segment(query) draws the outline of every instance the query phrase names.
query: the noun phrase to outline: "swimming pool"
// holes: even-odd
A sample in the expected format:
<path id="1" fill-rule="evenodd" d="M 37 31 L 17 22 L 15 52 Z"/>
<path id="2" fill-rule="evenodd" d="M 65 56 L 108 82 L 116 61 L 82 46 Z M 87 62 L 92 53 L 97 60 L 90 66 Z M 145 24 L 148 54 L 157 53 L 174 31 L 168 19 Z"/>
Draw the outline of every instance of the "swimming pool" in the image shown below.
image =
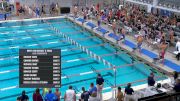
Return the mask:
<path id="1" fill-rule="evenodd" d="M 0 89 L 0 101 L 15 101 L 16 97 L 20 95 L 22 90 L 26 90 L 27 93 L 31 98 L 34 91 L 34 89 L 30 89 L 18 88 L 19 82 L 18 78 L 19 78 L 18 68 L 19 64 L 18 55 L 19 48 L 42 48 L 61 49 L 62 73 L 62 86 L 60 89 L 63 97 L 65 91 L 69 85 L 73 86 L 77 93 L 81 91 L 81 87 L 83 86 L 88 89 L 91 82 L 95 83 L 96 79 L 96 70 L 101 70 L 107 68 L 111 68 L 102 62 L 95 59 L 91 57 L 74 44 L 72 44 L 66 40 L 63 36 L 60 35 L 50 28 L 50 26 L 42 20 L 35 20 L 33 21 L 10 22 L 2 23 L 0 25 L 0 84 L 1 82 Z M 102 40 L 88 31 L 68 20 L 63 18 L 53 19 L 46 20 L 53 26 L 72 39 L 78 43 L 85 47 L 94 54 L 102 57 L 105 61 L 109 62 L 113 65 L 118 66 L 136 63 L 132 66 L 123 66 L 122 68 L 118 68 L 116 78 L 118 85 L 143 79 L 146 79 L 150 72 L 154 72 L 156 76 L 162 76 L 162 74 L 147 65 L 144 64 L 133 58 L 124 51 L 116 49 L 115 47 L 108 43 Z M 104 92 L 112 91 L 110 87 L 114 86 L 114 70 L 105 70 L 101 72 L 105 80 L 105 86 Z M 64 76 L 75 75 L 80 74 L 79 76 L 72 76 L 67 78 Z M 135 85 L 140 85 L 146 82 L 142 82 Z"/>

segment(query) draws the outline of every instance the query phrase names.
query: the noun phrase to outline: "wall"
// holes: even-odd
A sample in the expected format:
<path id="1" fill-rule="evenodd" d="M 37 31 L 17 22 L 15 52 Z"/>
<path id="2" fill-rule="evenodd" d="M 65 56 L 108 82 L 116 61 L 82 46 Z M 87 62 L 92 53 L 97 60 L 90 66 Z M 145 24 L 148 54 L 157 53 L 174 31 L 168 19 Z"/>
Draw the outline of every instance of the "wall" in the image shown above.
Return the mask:
<path id="1" fill-rule="evenodd" d="M 31 6 L 35 4 L 37 5 L 35 6 L 41 6 L 41 4 L 45 4 L 48 5 L 54 2 L 55 3 L 57 3 L 58 2 L 61 7 L 71 7 L 72 5 L 72 0 L 17 0 L 21 2 L 21 4 L 26 4 L 30 6 Z"/>

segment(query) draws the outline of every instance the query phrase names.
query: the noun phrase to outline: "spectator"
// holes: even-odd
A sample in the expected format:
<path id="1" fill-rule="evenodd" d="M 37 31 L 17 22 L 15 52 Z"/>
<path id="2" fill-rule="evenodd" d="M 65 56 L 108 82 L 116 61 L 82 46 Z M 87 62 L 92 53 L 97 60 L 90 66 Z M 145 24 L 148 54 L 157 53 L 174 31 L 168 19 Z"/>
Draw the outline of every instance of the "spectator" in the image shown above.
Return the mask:
<path id="1" fill-rule="evenodd" d="M 29 97 L 27 96 L 25 91 L 22 91 L 22 95 L 20 97 L 20 101 L 29 101 Z"/>
<path id="2" fill-rule="evenodd" d="M 102 74 L 98 74 L 97 77 L 96 81 L 97 87 L 97 93 L 99 98 L 102 99 L 102 91 L 104 83 L 104 80 L 102 76 L 100 75 Z"/>
<path id="3" fill-rule="evenodd" d="M 171 79 L 171 83 L 175 85 L 176 81 L 177 80 L 179 76 L 178 72 L 174 71 L 172 76 L 173 76 Z"/>
<path id="4" fill-rule="evenodd" d="M 180 92 L 180 80 L 178 78 L 176 81 L 176 85 L 175 83 L 174 89 L 176 92 Z"/>
<path id="5" fill-rule="evenodd" d="M 42 96 L 44 96 L 49 92 L 49 88 L 43 88 Z"/>
<path id="6" fill-rule="evenodd" d="M 45 5 L 42 5 L 41 8 L 41 15 L 42 17 L 45 13 L 46 15 L 45 9 Z"/>
<path id="7" fill-rule="evenodd" d="M 125 89 L 125 101 L 132 101 L 133 100 L 133 96 L 131 95 L 135 92 L 134 91 L 131 87 L 131 83 L 128 83 L 127 87 Z"/>
<path id="8" fill-rule="evenodd" d="M 60 101 L 61 91 L 60 93 L 58 88 L 56 88 L 56 90 L 54 94 L 56 95 L 57 99 L 57 101 Z"/>
<path id="9" fill-rule="evenodd" d="M 43 101 L 42 96 L 41 96 L 39 88 L 37 88 L 35 93 L 33 95 L 33 101 Z"/>
<path id="10" fill-rule="evenodd" d="M 97 93 L 93 92 L 90 97 L 88 101 L 103 101 L 101 100 L 97 97 Z"/>
<path id="11" fill-rule="evenodd" d="M 93 94 L 91 93 L 97 93 L 97 88 L 93 85 L 95 84 L 91 83 L 90 86 L 89 92 L 91 96 Z M 97 95 L 98 94 L 96 94 L 96 95 Z"/>
<path id="12" fill-rule="evenodd" d="M 176 44 L 177 53 L 176 57 L 179 62 L 180 58 L 180 39 L 179 39 Z"/>
<path id="13" fill-rule="evenodd" d="M 82 92 L 81 96 L 81 100 L 84 101 L 88 101 L 89 97 L 89 92 L 84 89 L 86 88 L 82 87 L 83 94 Z"/>
<path id="14" fill-rule="evenodd" d="M 76 96 L 75 92 L 72 88 L 72 85 L 71 87 L 70 85 L 68 90 L 66 90 L 64 98 L 64 101 L 76 101 Z"/>
<path id="15" fill-rule="evenodd" d="M 121 91 L 121 87 L 118 87 L 118 91 L 116 101 L 123 101 L 124 97 L 122 92 Z"/>
<path id="16" fill-rule="evenodd" d="M 57 96 L 56 98 L 55 94 L 53 94 L 51 89 L 48 90 L 50 91 L 46 94 L 45 99 L 45 101 L 57 101 Z"/>
<path id="17" fill-rule="evenodd" d="M 148 75 L 148 86 L 154 86 L 155 82 L 154 78 L 154 74 L 152 73 L 151 72 L 149 77 Z"/>
<path id="18" fill-rule="evenodd" d="M 19 97 L 18 96 L 16 101 L 21 101 L 21 98 Z"/>

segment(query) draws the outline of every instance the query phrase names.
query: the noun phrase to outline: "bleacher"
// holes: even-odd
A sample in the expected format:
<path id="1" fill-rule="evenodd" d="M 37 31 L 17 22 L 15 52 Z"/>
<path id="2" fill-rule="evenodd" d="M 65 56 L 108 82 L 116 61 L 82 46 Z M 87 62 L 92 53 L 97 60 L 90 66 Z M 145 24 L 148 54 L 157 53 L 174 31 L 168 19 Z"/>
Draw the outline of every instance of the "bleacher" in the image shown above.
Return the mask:
<path id="1" fill-rule="evenodd" d="M 142 3 L 152 4 L 153 2 L 153 0 L 134 0 L 132 1 L 144 2 Z"/>
<path id="2" fill-rule="evenodd" d="M 180 1 L 178 0 L 159 0 L 158 5 L 161 6 L 169 8 L 174 9 L 180 10 Z"/>

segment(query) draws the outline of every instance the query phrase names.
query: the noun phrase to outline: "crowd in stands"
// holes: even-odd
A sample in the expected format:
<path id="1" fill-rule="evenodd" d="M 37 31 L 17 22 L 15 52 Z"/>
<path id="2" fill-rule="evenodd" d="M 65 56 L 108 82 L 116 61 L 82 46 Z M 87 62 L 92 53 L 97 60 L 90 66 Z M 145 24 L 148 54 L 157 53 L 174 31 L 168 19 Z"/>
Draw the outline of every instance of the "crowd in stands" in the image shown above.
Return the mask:
<path id="1" fill-rule="evenodd" d="M 74 8 L 74 15 L 77 16 L 77 14 L 78 10 L 80 14 L 84 16 L 84 20 L 88 19 L 86 18 L 93 19 L 93 18 L 98 21 L 97 22 L 98 26 L 100 26 L 102 22 L 111 26 L 114 33 L 120 36 L 120 41 L 123 36 L 124 39 L 126 34 L 132 35 L 137 39 L 141 39 L 136 41 L 138 41 L 138 49 L 141 49 L 141 44 L 145 43 L 149 46 L 147 47 L 152 47 L 152 49 L 158 49 L 159 54 L 159 58 L 163 60 L 168 47 L 174 47 L 176 43 L 180 38 L 180 34 L 178 34 L 180 31 L 180 17 L 176 15 L 168 16 L 163 16 L 159 14 L 148 13 L 144 10 L 146 9 L 141 9 L 138 5 L 128 4 L 123 7 L 118 8 L 115 6 L 109 6 L 102 9 L 100 9 L 100 4 L 95 5 L 97 6 L 94 5 L 90 7 L 80 8 L 79 9 L 76 5 Z M 176 53 L 177 60 L 179 56 L 178 54 L 177 54 Z M 176 33 L 177 28 L 178 29 L 178 33 Z M 178 49 L 179 52 L 179 48 L 175 48 Z"/>
<path id="2" fill-rule="evenodd" d="M 159 0 L 158 5 L 160 6 L 167 7 L 172 9 L 176 9 L 180 10 L 180 1 L 176 0 Z"/>

